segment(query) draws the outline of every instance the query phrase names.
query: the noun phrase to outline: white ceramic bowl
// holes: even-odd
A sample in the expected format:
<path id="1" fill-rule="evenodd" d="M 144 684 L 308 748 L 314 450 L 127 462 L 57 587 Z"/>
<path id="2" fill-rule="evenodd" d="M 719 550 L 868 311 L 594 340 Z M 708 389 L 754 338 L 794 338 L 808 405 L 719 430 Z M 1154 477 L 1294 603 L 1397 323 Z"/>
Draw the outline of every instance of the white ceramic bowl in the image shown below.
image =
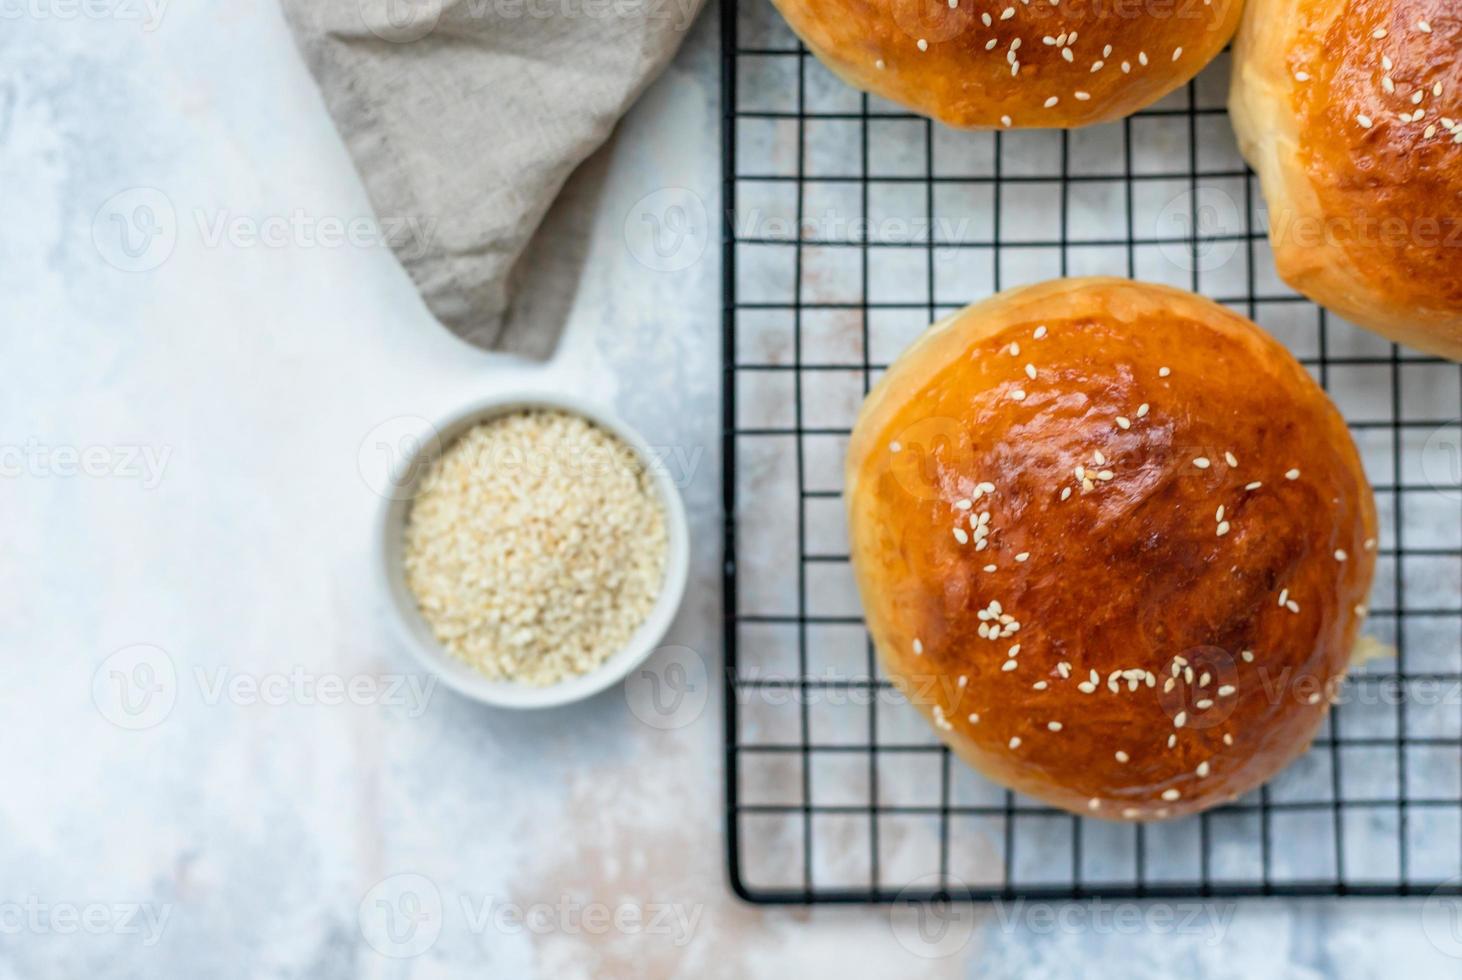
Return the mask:
<path id="1" fill-rule="evenodd" d="M 608 410 L 570 395 L 537 388 L 515 388 L 469 404 L 439 421 L 407 458 L 395 477 L 396 482 L 384 496 L 378 519 L 376 560 L 392 614 L 404 642 L 420 662 L 454 690 L 482 702 L 501 707 L 520 709 L 554 707 L 585 699 L 621 681 L 654 650 L 666 632 L 683 598 L 688 572 L 688 529 L 682 499 L 671 477 L 656 462 L 646 441 Z M 546 687 L 491 680 L 445 650 L 434 636 L 405 580 L 403 557 L 405 522 L 419 482 L 431 463 L 464 432 L 481 421 L 524 408 L 556 409 L 583 417 L 618 436 L 646 462 L 664 506 L 668 545 L 664 583 L 651 612 L 625 646 L 592 671 Z"/>

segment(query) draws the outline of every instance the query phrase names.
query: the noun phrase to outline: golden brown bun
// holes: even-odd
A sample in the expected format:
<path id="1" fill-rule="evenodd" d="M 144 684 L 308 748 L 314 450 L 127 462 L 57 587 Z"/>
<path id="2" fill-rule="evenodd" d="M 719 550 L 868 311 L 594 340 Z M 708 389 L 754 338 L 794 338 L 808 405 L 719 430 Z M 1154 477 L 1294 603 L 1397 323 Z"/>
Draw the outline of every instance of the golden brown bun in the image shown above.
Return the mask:
<path id="1" fill-rule="evenodd" d="M 1118 119 L 1149 105 L 1194 77 L 1225 46 L 1238 24 L 1242 0 L 1174 0 L 1154 3 L 1149 0 L 1011 0 L 995 5 L 962 0 L 952 10 L 945 0 L 772 0 L 810 50 L 848 84 L 902 104 L 954 127 L 1073 127 Z"/>
<path id="2" fill-rule="evenodd" d="M 1159 819 L 1197 812 L 1253 789 L 1305 750 L 1320 725 L 1354 642 L 1374 567 L 1375 506 L 1348 429 L 1325 394 L 1288 352 L 1246 319 L 1210 301 L 1172 288 L 1098 278 L 1060 280 L 999 294 L 935 325 L 895 363 L 868 397 L 851 438 L 845 481 L 852 559 L 866 618 L 885 670 L 963 760 L 999 783 L 1073 812 L 1114 819 Z M 972 529 L 988 511 L 986 548 Z"/>
<path id="3" fill-rule="evenodd" d="M 1245 157 L 1261 178 L 1270 216 L 1270 236 L 1279 273 L 1291 286 L 1351 321 L 1409 345 L 1454 359 L 1462 359 L 1462 143 L 1462 12 L 1452 0 L 1250 0 L 1235 48 L 1230 110 Z"/>

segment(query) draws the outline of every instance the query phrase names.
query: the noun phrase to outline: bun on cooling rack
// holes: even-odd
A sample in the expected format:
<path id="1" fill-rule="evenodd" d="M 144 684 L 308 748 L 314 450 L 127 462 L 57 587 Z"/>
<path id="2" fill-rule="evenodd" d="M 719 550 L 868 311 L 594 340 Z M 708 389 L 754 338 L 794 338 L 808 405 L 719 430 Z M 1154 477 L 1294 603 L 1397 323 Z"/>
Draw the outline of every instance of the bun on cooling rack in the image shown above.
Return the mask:
<path id="1" fill-rule="evenodd" d="M 1280 275 L 1294 288 L 1351 321 L 1418 348 L 1462 361 L 1462 40 L 1462 10 L 1451 0 L 1250 0 L 1235 48 L 1230 109 L 1243 153 L 1260 176 L 1269 211 L 1270 237 Z"/>
<path id="2" fill-rule="evenodd" d="M 1173 818 L 1225 802 L 1263 782 L 1308 748 L 1347 666 L 1373 573 L 1376 519 L 1372 495 L 1345 423 L 1321 389 L 1287 351 L 1246 319 L 1208 300 L 1172 288 L 1097 278 L 1059 280 L 999 294 L 938 322 L 894 363 L 867 398 L 850 440 L 845 486 L 854 570 L 868 625 L 887 673 L 964 761 L 1004 785 L 1074 812 L 1116 820 Z"/>
<path id="3" fill-rule="evenodd" d="M 1002 0 L 773 0 L 792 28 L 820 60 L 850 85 L 902 104 L 920 113 L 956 127 L 1072 127 L 1118 119 L 1149 105 L 1194 77 L 1227 43 L 1238 23 L 1242 0 L 1177 0 L 1155 3 L 1145 0 Z"/>

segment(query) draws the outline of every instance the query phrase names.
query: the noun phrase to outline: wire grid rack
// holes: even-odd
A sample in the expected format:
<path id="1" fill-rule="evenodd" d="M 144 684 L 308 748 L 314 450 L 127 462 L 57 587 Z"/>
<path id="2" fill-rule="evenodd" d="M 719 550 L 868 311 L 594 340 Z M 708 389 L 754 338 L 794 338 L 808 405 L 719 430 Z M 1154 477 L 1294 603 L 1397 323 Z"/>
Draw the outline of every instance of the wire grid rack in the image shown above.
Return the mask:
<path id="1" fill-rule="evenodd" d="M 943 897 L 1190 897 L 1224 895 L 1394 895 L 1462 892 L 1462 369 L 1352 328 L 1292 292 L 1274 275 L 1259 185 L 1238 154 L 1225 109 L 1228 55 L 1168 99 L 1120 123 L 1075 131 L 957 133 L 842 85 L 808 53 L 765 0 L 723 5 L 724 381 L 727 840 L 731 882 L 741 896 L 755 902 L 860 902 Z M 1268 785 L 1225 807 L 1182 821 L 1143 826 L 1086 821 L 991 784 L 957 762 L 881 673 L 861 620 L 848 562 L 840 486 L 845 442 L 861 398 L 894 356 L 931 321 L 996 290 L 1058 275 L 1113 274 L 1189 287 L 1247 314 L 1286 343 L 1330 393 L 1350 422 L 1376 493 L 1383 529 L 1367 632 L 1397 651 L 1356 671 L 1310 752 Z"/>

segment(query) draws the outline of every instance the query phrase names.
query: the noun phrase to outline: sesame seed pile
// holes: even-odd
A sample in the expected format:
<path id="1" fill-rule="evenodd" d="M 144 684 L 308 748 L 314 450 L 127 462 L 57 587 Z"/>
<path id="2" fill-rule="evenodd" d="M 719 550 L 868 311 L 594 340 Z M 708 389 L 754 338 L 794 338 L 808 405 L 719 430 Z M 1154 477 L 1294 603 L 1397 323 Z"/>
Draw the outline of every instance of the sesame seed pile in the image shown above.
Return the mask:
<path id="1" fill-rule="evenodd" d="M 651 611 L 663 583 L 668 546 L 664 508 L 643 460 L 619 438 L 578 416 L 546 409 L 512 413 L 477 425 L 452 444 L 428 470 L 409 513 L 405 534 L 405 578 L 437 640 L 452 654 L 492 679 L 546 685 L 589 671 L 625 645 Z"/>

